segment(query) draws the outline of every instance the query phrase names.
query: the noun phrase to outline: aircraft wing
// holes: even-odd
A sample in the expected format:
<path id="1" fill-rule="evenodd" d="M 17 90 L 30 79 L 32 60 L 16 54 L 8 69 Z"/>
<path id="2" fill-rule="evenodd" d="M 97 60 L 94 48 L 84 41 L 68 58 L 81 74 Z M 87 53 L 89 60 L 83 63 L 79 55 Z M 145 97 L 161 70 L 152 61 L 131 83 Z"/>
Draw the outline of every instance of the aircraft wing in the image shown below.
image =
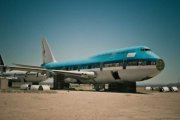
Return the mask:
<path id="1" fill-rule="evenodd" d="M 13 65 L 21 67 L 26 67 L 39 68 L 43 68 L 39 66 L 35 66 L 29 65 L 19 64 L 13 63 Z"/>
<path id="2" fill-rule="evenodd" d="M 95 72 L 85 71 L 72 71 L 58 70 L 52 70 L 52 72 L 54 72 L 56 74 L 62 74 L 66 76 L 67 77 L 74 78 L 77 79 L 75 78 L 84 79 L 92 79 L 96 77 L 96 76 Z"/>
<path id="3" fill-rule="evenodd" d="M 37 72 L 47 74 L 56 75 L 60 74 L 58 75 L 65 75 L 65 77 L 73 78 L 78 79 L 92 79 L 96 77 L 96 76 L 95 72 L 87 71 L 73 71 L 57 70 L 50 70 L 39 67 L 40 68 L 36 67 L 31 67 L 15 66 L 6 66 L 0 65 L 1 69 L 3 66 L 3 68 L 5 67 L 6 69 L 13 70 L 17 70 L 31 72 Z"/>

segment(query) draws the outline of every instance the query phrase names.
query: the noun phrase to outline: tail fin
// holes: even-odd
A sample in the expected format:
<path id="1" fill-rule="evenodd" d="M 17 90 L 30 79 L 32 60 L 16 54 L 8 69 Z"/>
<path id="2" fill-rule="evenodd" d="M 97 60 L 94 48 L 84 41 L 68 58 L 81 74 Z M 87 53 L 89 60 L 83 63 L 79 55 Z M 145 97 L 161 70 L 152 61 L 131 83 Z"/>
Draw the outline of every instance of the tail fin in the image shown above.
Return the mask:
<path id="1" fill-rule="evenodd" d="M 6 68 L 4 66 L 4 62 L 1 56 L 1 53 L 0 56 L 0 66 L 3 66 L 1 67 L 0 68 L 0 72 L 3 73 L 1 72 L 6 72 Z"/>
<path id="2" fill-rule="evenodd" d="M 1 53 L 0 55 L 0 65 L 4 65 L 4 62 L 1 56 Z"/>
<path id="3" fill-rule="evenodd" d="M 42 56 L 43 64 L 46 64 L 52 62 L 56 62 L 56 61 L 53 54 L 52 53 L 51 49 L 50 48 L 46 39 L 44 38 L 42 41 Z"/>

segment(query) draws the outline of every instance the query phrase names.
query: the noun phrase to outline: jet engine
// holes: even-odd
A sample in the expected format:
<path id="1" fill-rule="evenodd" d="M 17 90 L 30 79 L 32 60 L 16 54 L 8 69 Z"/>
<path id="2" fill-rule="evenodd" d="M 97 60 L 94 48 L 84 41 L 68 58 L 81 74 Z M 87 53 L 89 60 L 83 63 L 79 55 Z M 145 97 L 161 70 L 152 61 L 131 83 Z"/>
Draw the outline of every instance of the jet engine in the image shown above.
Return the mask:
<path id="1" fill-rule="evenodd" d="M 174 87 L 170 87 L 170 90 L 174 92 L 178 92 L 178 87 L 172 86 Z"/>
<path id="2" fill-rule="evenodd" d="M 169 87 L 162 87 L 161 89 L 160 87 L 160 92 L 169 92 L 170 91 Z"/>

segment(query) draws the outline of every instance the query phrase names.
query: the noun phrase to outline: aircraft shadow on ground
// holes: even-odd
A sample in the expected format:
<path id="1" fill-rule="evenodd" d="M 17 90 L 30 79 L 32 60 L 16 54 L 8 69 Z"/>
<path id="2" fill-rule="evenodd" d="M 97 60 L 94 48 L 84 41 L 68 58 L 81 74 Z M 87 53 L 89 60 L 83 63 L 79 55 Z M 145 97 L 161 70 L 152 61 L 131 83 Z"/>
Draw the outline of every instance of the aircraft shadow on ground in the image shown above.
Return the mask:
<path id="1" fill-rule="evenodd" d="M 152 93 L 140 92 L 130 92 L 116 91 L 102 91 L 88 90 L 84 90 L 80 89 L 78 90 L 73 88 L 71 89 L 65 89 L 69 91 L 69 92 L 72 91 L 83 91 L 87 92 L 85 91 L 92 92 L 96 92 L 109 93 L 121 93 L 134 94 L 141 94 L 146 95 L 144 94 L 149 95 Z"/>

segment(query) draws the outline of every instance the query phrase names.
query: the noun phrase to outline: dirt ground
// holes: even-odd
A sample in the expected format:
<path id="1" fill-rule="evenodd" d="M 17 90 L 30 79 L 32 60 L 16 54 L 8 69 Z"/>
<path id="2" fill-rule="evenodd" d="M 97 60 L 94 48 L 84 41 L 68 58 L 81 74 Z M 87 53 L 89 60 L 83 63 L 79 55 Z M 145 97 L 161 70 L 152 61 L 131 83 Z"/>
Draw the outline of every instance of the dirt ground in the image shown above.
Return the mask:
<path id="1" fill-rule="evenodd" d="M 180 92 L 176 93 L 171 92 L 165 93 L 154 92 L 131 94 L 133 93 L 120 93 L 104 92 L 82 91 L 56 91 L 58 92 L 46 93 L 0 93 L 0 120 L 61 120 L 180 120 Z"/>

